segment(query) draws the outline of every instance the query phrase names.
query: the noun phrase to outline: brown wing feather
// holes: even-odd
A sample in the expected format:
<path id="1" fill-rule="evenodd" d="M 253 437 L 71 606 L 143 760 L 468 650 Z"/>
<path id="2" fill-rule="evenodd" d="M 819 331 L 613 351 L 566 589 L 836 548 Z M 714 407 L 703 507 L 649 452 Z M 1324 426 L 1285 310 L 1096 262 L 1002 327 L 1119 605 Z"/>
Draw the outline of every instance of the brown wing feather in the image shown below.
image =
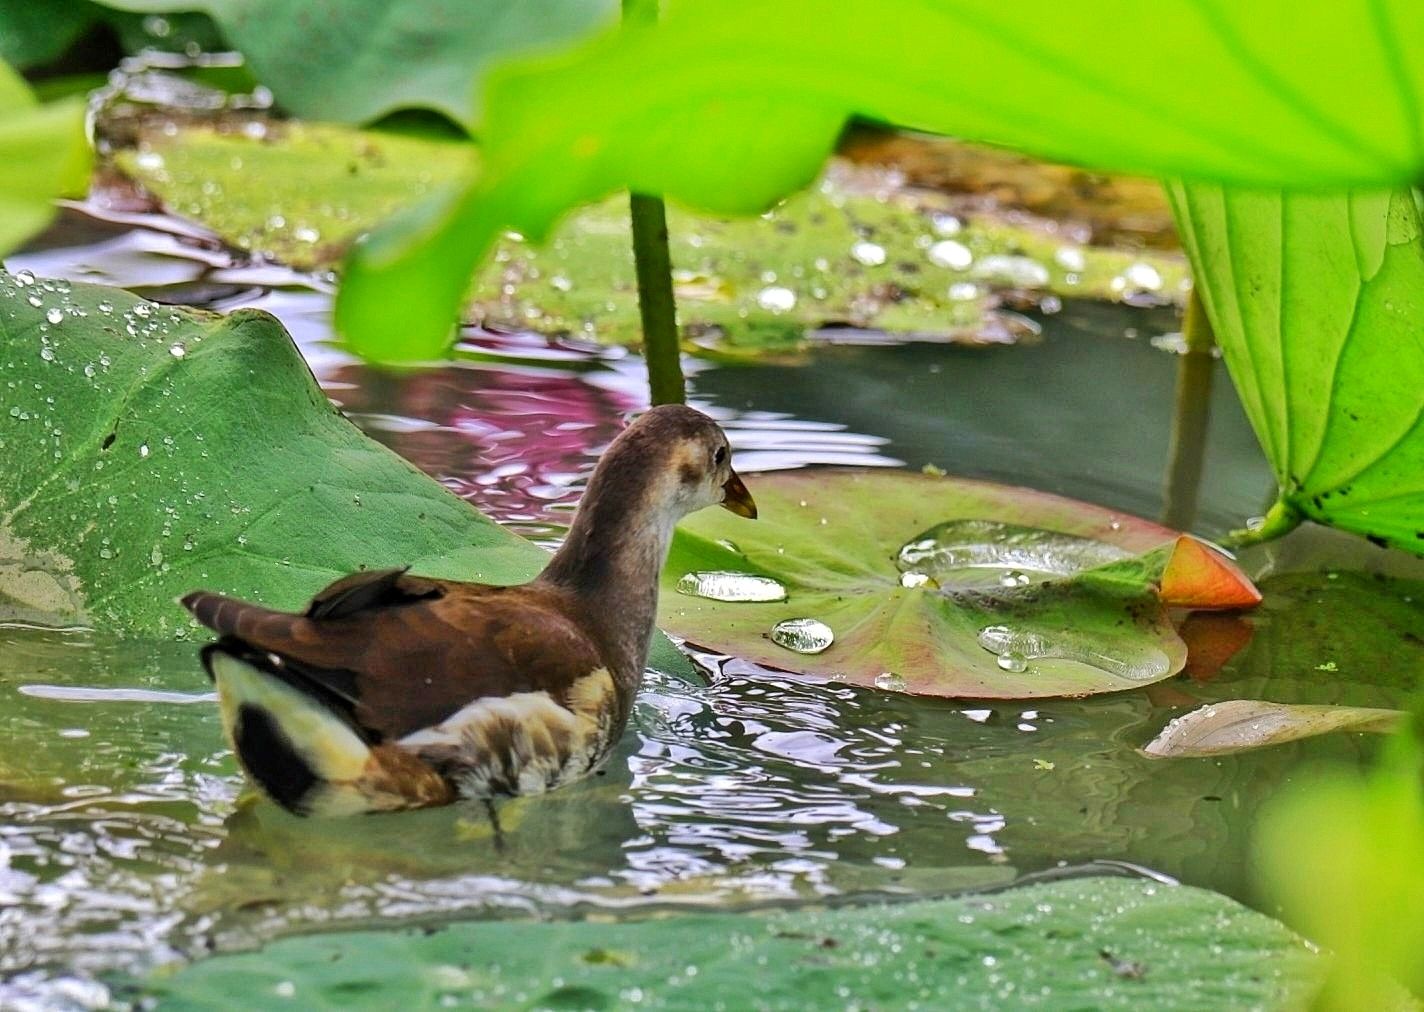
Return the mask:
<path id="1" fill-rule="evenodd" d="M 560 700 L 575 681 L 604 664 L 596 645 L 582 628 L 571 600 L 560 591 L 538 584 L 507 588 L 377 574 L 388 586 L 360 609 L 339 608 L 337 616 L 293 615 L 214 594 L 194 593 L 183 602 L 202 623 L 253 648 L 277 654 L 291 671 L 353 701 L 352 719 L 361 729 L 381 739 L 396 738 L 438 723 L 477 698 L 543 690 Z"/>

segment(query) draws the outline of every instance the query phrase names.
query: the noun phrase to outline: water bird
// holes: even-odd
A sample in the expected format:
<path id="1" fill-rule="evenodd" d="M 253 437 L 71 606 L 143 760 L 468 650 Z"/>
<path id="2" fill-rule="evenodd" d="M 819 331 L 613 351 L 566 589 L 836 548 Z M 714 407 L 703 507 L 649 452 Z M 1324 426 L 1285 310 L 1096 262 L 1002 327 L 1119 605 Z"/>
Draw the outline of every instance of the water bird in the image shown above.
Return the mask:
<path id="1" fill-rule="evenodd" d="M 666 404 L 643 413 L 612 442 L 596 466 L 564 543 L 538 576 L 521 586 L 495 586 L 420 577 L 400 568 L 352 573 L 320 591 L 302 614 L 286 613 L 215 593 L 195 591 L 180 602 L 220 638 L 201 649 L 202 663 L 217 686 L 223 726 L 245 772 L 273 801 L 298 814 L 334 816 L 435 806 L 465 798 L 485 800 L 494 819 L 493 798 L 540 793 L 584 776 L 598 769 L 621 734 L 640 683 L 654 630 L 659 578 L 676 522 L 691 512 L 718 504 L 743 517 L 756 518 L 756 504 L 732 466 L 728 437 L 711 418 L 686 406 Z"/>

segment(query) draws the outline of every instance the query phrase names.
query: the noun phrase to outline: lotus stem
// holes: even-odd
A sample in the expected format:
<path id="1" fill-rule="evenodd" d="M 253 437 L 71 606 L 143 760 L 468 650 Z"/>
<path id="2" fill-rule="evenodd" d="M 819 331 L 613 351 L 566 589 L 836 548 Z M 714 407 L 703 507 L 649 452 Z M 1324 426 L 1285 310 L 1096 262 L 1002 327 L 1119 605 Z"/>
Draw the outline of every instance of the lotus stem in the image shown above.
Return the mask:
<path id="1" fill-rule="evenodd" d="M 644 356 L 648 371 L 651 403 L 655 405 L 685 402 L 685 380 L 682 372 L 665 204 L 660 196 L 632 193 L 630 199 L 631 223 Z M 622 11 L 624 23 L 650 23 L 657 20 L 659 0 L 623 0 Z"/>
<path id="2" fill-rule="evenodd" d="M 1200 485 L 1203 472 L 1215 360 L 1215 337 L 1199 294 L 1194 288 L 1189 297 L 1183 320 L 1183 334 L 1186 346 L 1178 365 L 1168 467 L 1165 483 L 1162 524 L 1176 530 L 1189 530 L 1196 518 Z"/>

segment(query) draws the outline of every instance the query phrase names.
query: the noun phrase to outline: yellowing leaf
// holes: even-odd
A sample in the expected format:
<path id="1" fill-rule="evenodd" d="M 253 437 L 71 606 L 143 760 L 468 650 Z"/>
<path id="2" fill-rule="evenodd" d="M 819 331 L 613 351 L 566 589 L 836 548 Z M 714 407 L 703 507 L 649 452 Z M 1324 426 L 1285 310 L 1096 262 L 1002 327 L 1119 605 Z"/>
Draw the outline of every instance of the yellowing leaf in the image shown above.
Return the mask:
<path id="1" fill-rule="evenodd" d="M 1153 758 L 1184 758 L 1231 754 L 1339 731 L 1376 732 L 1383 733 L 1395 730 L 1404 715 L 1402 711 L 1361 707 L 1284 704 L 1257 700 L 1237 699 L 1209 704 L 1172 720 L 1142 751 Z"/>

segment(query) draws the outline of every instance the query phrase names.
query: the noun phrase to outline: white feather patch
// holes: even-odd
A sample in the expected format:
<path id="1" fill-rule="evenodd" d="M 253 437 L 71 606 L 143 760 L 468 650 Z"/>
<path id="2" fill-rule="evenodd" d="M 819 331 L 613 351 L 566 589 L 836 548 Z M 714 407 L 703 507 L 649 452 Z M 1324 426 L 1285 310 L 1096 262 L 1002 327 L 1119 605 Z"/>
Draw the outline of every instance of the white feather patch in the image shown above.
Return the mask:
<path id="1" fill-rule="evenodd" d="M 471 702 L 439 724 L 411 733 L 397 743 L 419 755 L 426 749 L 453 749 L 463 769 L 456 775 L 465 796 L 488 796 L 493 781 L 504 779 L 506 766 L 512 768 L 518 780 L 513 786 L 520 794 L 536 794 L 587 773 L 597 762 L 609 743 L 616 690 L 608 670 L 599 667 L 570 687 L 568 707 L 557 702 L 545 691 L 515 693 L 504 697 L 487 697 Z M 508 742 L 508 755 L 490 755 L 489 741 Z M 562 752 L 556 742 L 568 743 Z"/>

